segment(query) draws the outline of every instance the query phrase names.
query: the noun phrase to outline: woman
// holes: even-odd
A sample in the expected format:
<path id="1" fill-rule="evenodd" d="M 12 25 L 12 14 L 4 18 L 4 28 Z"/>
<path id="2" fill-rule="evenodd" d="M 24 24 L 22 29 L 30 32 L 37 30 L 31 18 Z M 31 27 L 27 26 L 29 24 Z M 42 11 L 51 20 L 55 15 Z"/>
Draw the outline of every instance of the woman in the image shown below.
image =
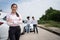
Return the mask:
<path id="1" fill-rule="evenodd" d="M 23 22 L 22 21 L 21 15 L 16 12 L 17 8 L 17 4 L 12 4 L 11 7 L 12 12 L 8 15 L 7 16 L 7 22 L 10 27 L 9 30 L 9 36 L 10 40 L 19 40 L 21 30 L 19 25 Z"/>

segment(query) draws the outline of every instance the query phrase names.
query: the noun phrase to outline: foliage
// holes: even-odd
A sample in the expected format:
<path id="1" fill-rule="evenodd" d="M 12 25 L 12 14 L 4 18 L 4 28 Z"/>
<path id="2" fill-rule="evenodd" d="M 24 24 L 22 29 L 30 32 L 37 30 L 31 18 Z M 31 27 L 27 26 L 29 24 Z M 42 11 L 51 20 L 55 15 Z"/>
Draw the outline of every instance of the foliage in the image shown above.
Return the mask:
<path id="1" fill-rule="evenodd" d="M 45 15 L 41 15 L 43 16 L 40 18 L 39 17 L 38 24 L 49 24 L 45 26 L 49 26 L 58 27 L 60 28 L 60 10 L 58 10 L 54 9 L 51 7 L 45 11 Z"/>
<path id="2" fill-rule="evenodd" d="M 55 21 L 60 22 L 60 11 L 58 10 L 56 10 L 51 7 L 45 11 L 45 15 L 44 15 L 39 19 L 42 20 L 51 20 Z"/>

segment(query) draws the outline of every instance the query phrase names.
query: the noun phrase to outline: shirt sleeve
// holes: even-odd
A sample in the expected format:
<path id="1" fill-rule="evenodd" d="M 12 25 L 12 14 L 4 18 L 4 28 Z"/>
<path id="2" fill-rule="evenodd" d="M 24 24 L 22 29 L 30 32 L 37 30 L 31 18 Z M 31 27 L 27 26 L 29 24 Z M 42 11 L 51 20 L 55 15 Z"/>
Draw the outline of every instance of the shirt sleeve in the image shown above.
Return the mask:
<path id="1" fill-rule="evenodd" d="M 6 18 L 7 24 L 10 25 L 14 23 L 9 22 L 10 16 L 11 15 L 7 15 Z"/>
<path id="2" fill-rule="evenodd" d="M 7 22 L 9 18 L 9 15 L 7 15 L 6 18 Z"/>

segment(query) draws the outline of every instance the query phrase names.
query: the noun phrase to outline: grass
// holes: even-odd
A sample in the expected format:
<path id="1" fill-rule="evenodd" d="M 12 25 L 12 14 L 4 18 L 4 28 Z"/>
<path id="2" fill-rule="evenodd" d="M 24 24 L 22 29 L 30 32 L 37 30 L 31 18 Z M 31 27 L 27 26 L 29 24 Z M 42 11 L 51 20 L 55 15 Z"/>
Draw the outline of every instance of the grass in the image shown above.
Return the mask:
<path id="1" fill-rule="evenodd" d="M 40 21 L 39 25 L 40 24 L 46 25 L 44 26 L 46 27 L 56 27 L 60 28 L 60 22 L 50 21 Z"/>

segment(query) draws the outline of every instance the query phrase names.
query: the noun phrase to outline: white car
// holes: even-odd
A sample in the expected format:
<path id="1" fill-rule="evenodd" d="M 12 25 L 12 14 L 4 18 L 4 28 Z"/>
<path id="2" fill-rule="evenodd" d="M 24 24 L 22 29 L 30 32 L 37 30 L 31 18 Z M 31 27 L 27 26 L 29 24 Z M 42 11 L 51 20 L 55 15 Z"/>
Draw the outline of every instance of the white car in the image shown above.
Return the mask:
<path id="1" fill-rule="evenodd" d="M 33 31 L 33 24 L 30 24 L 30 31 Z"/>
<path id="2" fill-rule="evenodd" d="M 24 31 L 26 31 L 27 25 L 27 21 L 25 19 L 24 26 Z M 30 31 L 33 32 L 33 24 L 30 24 Z M 26 27 L 26 28 L 25 29 L 25 27 Z"/>
<path id="3" fill-rule="evenodd" d="M 34 32 L 33 29 L 33 24 L 30 24 L 30 32 Z M 24 24 L 24 30 L 25 32 L 27 28 L 27 24 Z"/>
<path id="4" fill-rule="evenodd" d="M 0 40 L 7 40 L 8 38 L 8 36 L 9 26 L 8 26 L 6 21 L 2 19 L 6 16 L 5 13 L 1 12 L 0 13 Z"/>
<path id="5" fill-rule="evenodd" d="M 8 35 L 9 27 L 5 22 L 0 20 L 0 22 L 2 22 L 4 23 L 0 25 L 0 40 L 7 40 L 8 39 Z"/>

